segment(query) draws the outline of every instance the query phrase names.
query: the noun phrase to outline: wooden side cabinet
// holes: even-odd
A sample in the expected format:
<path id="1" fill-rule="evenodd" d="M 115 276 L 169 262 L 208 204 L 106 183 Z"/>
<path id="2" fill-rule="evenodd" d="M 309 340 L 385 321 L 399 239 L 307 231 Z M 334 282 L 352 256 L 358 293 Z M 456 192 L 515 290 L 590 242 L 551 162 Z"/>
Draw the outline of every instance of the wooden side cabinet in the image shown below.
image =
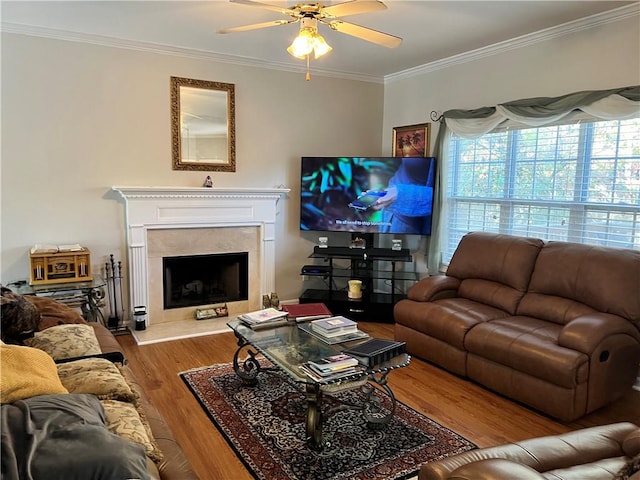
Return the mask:
<path id="1" fill-rule="evenodd" d="M 85 249 L 77 252 L 41 253 L 30 253 L 30 285 L 38 285 L 75 282 L 92 281 L 90 251 Z"/>

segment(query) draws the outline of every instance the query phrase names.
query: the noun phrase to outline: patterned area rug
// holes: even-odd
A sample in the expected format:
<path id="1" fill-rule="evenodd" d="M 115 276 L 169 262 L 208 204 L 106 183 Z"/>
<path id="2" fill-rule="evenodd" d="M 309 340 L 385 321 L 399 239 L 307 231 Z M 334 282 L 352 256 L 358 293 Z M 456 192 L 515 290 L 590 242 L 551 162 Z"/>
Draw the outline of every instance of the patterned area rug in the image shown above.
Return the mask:
<path id="1" fill-rule="evenodd" d="M 231 364 L 220 364 L 180 373 L 181 377 L 252 474 L 260 480 L 343 480 L 351 479 L 368 480 L 398 480 L 414 476 L 422 463 L 475 448 L 474 444 L 400 402 L 396 403 L 395 415 L 384 429 L 376 431 L 367 428 L 361 412 L 356 410 L 340 411 L 325 419 L 323 430 L 326 446 L 318 451 L 309 448 L 305 441 L 305 422 L 306 402 L 304 390 L 279 371 L 260 372 L 256 386 L 247 386 L 236 375 Z M 334 395 L 349 401 L 357 401 L 362 394 L 356 389 Z M 391 403 L 385 393 L 376 392 L 385 410 L 389 411 Z M 328 408 L 336 405 L 336 401 L 326 394 L 322 404 Z"/>

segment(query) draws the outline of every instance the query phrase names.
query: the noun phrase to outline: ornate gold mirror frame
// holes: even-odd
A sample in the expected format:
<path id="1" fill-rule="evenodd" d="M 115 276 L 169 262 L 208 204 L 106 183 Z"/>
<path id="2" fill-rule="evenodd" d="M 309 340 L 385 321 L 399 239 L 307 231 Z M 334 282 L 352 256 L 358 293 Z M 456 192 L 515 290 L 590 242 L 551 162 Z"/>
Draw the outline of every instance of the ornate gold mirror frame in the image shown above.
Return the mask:
<path id="1" fill-rule="evenodd" d="M 236 172 L 235 149 L 235 88 L 233 84 L 177 77 L 171 77 L 171 121 L 173 170 L 212 171 Z"/>

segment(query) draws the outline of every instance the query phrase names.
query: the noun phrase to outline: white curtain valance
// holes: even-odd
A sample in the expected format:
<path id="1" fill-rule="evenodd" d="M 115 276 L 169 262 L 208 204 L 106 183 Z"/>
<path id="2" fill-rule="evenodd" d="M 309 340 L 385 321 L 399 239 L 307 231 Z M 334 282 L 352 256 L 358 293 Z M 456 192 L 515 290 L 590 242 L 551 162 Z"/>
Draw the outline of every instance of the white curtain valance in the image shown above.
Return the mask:
<path id="1" fill-rule="evenodd" d="M 446 127 L 456 135 L 463 138 L 477 138 L 508 122 L 514 122 L 521 125 L 532 127 L 538 127 L 555 123 L 573 112 L 579 110 L 591 115 L 594 119 L 609 120 L 619 120 L 640 117 L 640 87 L 631 87 L 605 92 L 581 92 L 567 96 L 551 99 L 547 98 L 524 100 L 502 104 L 492 107 L 467 111 L 454 110 L 445 112 L 443 116 Z"/>
<path id="2" fill-rule="evenodd" d="M 640 116 L 640 101 L 629 100 L 619 95 L 612 95 L 603 99 L 582 107 L 583 111 L 597 118 L 605 120 L 620 120 L 634 118 Z"/>

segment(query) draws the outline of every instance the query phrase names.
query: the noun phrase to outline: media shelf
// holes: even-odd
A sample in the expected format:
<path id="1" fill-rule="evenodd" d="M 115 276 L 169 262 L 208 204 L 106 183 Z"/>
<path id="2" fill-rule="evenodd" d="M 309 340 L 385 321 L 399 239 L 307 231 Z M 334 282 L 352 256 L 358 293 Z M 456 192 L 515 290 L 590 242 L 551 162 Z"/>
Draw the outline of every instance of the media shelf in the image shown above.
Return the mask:
<path id="1" fill-rule="evenodd" d="M 417 282 L 418 276 L 417 272 L 397 271 L 396 267 L 397 263 L 412 263 L 413 258 L 408 249 L 395 250 L 380 248 L 316 247 L 309 258 L 322 259 L 328 263 L 328 269 L 316 273 L 302 272 L 304 276 L 317 276 L 327 280 L 327 289 L 306 289 L 299 299 L 300 303 L 324 302 L 334 315 L 343 315 L 358 321 L 393 322 L 393 307 L 397 301 L 405 297 L 404 293 L 397 293 L 397 282 L 402 281 Z M 357 279 L 362 281 L 362 299 L 349 299 L 346 284 L 347 279 Z M 375 291 L 374 283 L 381 280 L 390 287 L 390 293 L 380 293 Z M 339 266 L 334 263 L 335 260 L 349 260 L 346 265 Z M 337 286 L 341 279 L 345 286 Z"/>

